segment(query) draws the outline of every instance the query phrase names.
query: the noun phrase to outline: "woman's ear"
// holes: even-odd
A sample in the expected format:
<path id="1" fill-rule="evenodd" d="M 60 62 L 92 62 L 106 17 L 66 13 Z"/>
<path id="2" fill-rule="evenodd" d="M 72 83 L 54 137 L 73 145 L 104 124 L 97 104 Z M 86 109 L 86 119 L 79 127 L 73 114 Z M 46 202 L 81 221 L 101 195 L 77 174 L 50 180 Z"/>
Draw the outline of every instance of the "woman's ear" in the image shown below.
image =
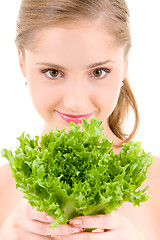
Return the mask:
<path id="1" fill-rule="evenodd" d="M 25 78 L 26 78 L 25 65 L 25 57 L 23 52 L 21 51 L 23 50 L 17 49 L 18 50 L 19 62 L 22 73 Z"/>

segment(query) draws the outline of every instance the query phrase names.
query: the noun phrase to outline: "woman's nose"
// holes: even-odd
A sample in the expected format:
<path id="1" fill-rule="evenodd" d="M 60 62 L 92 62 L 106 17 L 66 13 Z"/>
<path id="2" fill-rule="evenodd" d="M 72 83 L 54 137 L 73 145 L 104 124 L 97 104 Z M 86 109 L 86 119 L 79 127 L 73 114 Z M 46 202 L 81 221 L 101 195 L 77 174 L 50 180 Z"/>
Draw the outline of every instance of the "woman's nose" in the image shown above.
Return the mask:
<path id="1" fill-rule="evenodd" d="M 75 82 L 66 89 L 64 97 L 64 104 L 65 108 L 69 110 L 70 112 L 81 113 L 87 113 L 82 111 L 84 111 L 88 110 L 89 106 L 90 99 L 89 94 L 87 87 L 88 86 L 84 86 L 84 84 L 79 84 Z"/>

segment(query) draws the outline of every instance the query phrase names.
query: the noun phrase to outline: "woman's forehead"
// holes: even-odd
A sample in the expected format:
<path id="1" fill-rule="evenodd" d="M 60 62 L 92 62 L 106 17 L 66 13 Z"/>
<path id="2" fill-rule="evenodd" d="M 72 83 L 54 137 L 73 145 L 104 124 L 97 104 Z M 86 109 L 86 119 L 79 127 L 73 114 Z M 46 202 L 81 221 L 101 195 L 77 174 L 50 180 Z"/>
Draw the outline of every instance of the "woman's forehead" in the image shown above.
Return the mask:
<path id="1" fill-rule="evenodd" d="M 47 27 L 39 30 L 35 36 L 35 44 L 33 48 L 32 49 L 33 52 L 49 52 L 53 50 L 55 55 L 58 51 L 59 54 L 63 52 L 64 53 L 68 53 L 68 51 L 70 51 L 74 53 L 81 53 L 85 54 L 85 52 L 92 54 L 93 52 L 98 55 L 98 52 L 103 52 L 105 51 L 110 52 L 115 50 L 116 49 L 117 51 L 118 46 L 114 38 L 109 32 L 105 31 L 99 27 L 95 26 L 87 25 L 86 26 L 82 25 L 75 25 L 72 27 L 67 27 L 63 26 L 57 27 Z"/>
<path id="2" fill-rule="evenodd" d="M 35 48 L 25 55 L 31 57 L 30 61 L 34 61 L 36 64 L 43 65 L 43 63 L 48 63 L 44 65 L 56 64 L 65 67 L 77 67 L 88 68 L 95 64 L 99 62 L 110 63 L 116 62 L 119 57 L 122 57 L 123 53 L 123 49 L 117 46 L 114 42 L 112 36 L 104 32 L 97 28 L 91 27 L 67 28 L 57 28 L 51 28 L 43 29 L 38 36 L 37 39 Z"/>

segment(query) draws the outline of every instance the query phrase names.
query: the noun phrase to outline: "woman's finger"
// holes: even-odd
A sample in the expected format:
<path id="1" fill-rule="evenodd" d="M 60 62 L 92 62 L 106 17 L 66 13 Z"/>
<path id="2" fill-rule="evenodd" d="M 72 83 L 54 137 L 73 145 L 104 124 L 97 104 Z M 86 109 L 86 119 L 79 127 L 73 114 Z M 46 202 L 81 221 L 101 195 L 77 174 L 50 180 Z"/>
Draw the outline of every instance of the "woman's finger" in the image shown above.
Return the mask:
<path id="1" fill-rule="evenodd" d="M 43 222 L 50 223 L 55 220 L 55 218 L 51 216 L 48 216 L 46 212 L 43 212 L 37 211 L 38 207 L 36 207 L 32 208 L 30 204 L 25 200 L 22 200 L 20 204 L 20 209 L 21 207 L 22 214 L 24 214 L 27 218 L 40 221 Z"/>
<path id="2" fill-rule="evenodd" d="M 124 221 L 123 217 L 119 214 L 115 213 L 110 213 L 112 214 L 101 215 L 89 216 L 85 216 L 77 217 L 73 219 L 69 220 L 69 223 L 73 226 L 87 228 L 101 228 L 109 230 L 113 230 L 119 228 L 121 224 L 122 221 Z"/>
<path id="3" fill-rule="evenodd" d="M 17 224 L 18 226 L 16 227 L 21 227 L 27 231 L 31 233 L 33 233 L 45 236 L 50 236 L 63 235 L 67 235 L 75 233 L 79 233 L 83 231 L 84 231 L 84 229 L 80 227 L 81 228 L 70 226 L 72 225 L 58 225 L 58 227 L 53 228 L 53 229 L 49 227 L 50 225 L 50 223 L 47 223 L 35 220 L 30 220 L 32 219 L 27 218 L 24 216 L 21 217 L 22 221 Z"/>
<path id="4" fill-rule="evenodd" d="M 112 232 L 114 231 L 109 231 L 106 233 L 85 233 L 75 234 L 68 236 L 56 236 L 58 237 L 54 239 L 63 240 L 89 240 L 87 239 L 97 240 L 101 239 L 102 240 L 119 240 L 120 238 L 120 236 L 115 233 Z M 125 238 L 124 240 L 126 240 Z"/>
<path id="5" fill-rule="evenodd" d="M 19 240 L 19 239 L 23 240 L 21 239 L 26 240 L 49 240 L 54 239 L 49 236 L 45 236 L 33 233 L 31 233 L 27 231 L 23 230 L 19 231 L 20 230 L 16 231 L 16 229 L 12 235 L 12 239 Z"/>
<path id="6" fill-rule="evenodd" d="M 33 221 L 27 220 L 26 222 L 25 229 L 29 231 L 30 232 L 45 236 L 49 236 L 64 235 L 69 235 L 75 233 L 79 233 L 83 231 L 84 231 L 83 228 L 74 227 L 69 225 L 58 225 L 58 227 L 53 228 L 53 229 L 49 227 L 50 225 L 50 224 L 42 222 L 31 220 Z"/>
<path id="7" fill-rule="evenodd" d="M 50 223 L 55 220 L 51 216 L 48 220 L 47 218 L 47 214 L 44 212 L 39 212 L 35 209 L 31 209 L 33 208 L 27 202 L 23 200 L 20 204 L 21 204 L 19 208 L 17 208 L 17 211 L 19 211 L 19 215 L 21 215 L 21 221 L 17 223 L 18 227 L 22 228 L 29 232 L 45 236 L 50 236 L 61 235 L 65 235 L 82 232 L 84 229 L 80 227 L 75 227 L 71 225 L 57 225 L 59 226 L 53 229 L 50 228 Z"/>
<path id="8" fill-rule="evenodd" d="M 25 240 L 26 240 L 49 240 L 54 239 L 49 236 L 43 236 L 32 233 L 33 234 L 30 234 Z M 24 236 L 23 234 L 23 237 L 20 239 L 23 239 L 24 240 Z"/>

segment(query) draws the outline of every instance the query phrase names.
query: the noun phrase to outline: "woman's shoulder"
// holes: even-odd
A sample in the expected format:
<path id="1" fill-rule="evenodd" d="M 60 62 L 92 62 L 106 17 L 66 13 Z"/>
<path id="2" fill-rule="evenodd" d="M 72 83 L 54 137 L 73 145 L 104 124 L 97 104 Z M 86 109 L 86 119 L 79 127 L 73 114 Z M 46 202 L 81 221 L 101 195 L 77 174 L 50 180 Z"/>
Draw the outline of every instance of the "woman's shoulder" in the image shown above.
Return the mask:
<path id="1" fill-rule="evenodd" d="M 9 164 L 6 164 L 0 167 L 0 204 L 1 202 L 10 190 L 13 188 L 13 189 L 17 187 L 16 186 L 14 179 L 12 178 L 12 174 L 9 168 Z"/>
<path id="2" fill-rule="evenodd" d="M 8 185 L 12 180 L 11 173 L 9 169 L 9 164 L 6 164 L 0 167 L 0 192 L 3 188 L 4 190 L 4 185 Z"/>
<path id="3" fill-rule="evenodd" d="M 156 156 L 153 156 L 154 161 L 155 159 L 156 164 L 158 164 L 159 166 L 160 162 L 160 157 Z"/>
<path id="4" fill-rule="evenodd" d="M 159 180 L 160 182 L 160 157 L 152 155 L 151 155 L 153 158 L 153 162 L 151 167 L 151 171 L 153 180 Z M 157 178 L 158 179 L 155 178 L 156 176 Z"/>
<path id="5" fill-rule="evenodd" d="M 2 225 L 4 221 L 10 214 L 13 210 L 17 204 L 18 202 L 22 197 L 22 193 L 17 189 L 16 188 L 16 184 L 12 176 L 12 174 L 9 168 L 9 164 L 7 164 L 0 167 L 0 211 L 1 215 L 0 220 L 0 226 Z"/>
<path id="6" fill-rule="evenodd" d="M 16 190 L 16 183 L 13 177 L 12 178 L 12 173 L 9 167 L 9 164 L 6 164 L 0 167 L 0 193 L 5 192 L 5 193 L 10 191 L 13 192 L 10 190 L 14 190 L 12 191 Z M 1 201 L 1 197 L 0 198 Z M 1 193 L 0 195 L 1 196 Z"/>
<path id="7" fill-rule="evenodd" d="M 153 162 L 151 166 L 148 170 L 148 179 L 150 183 L 152 186 L 152 190 L 154 190 L 156 186 L 158 186 L 160 182 L 160 157 L 152 155 L 151 155 L 153 159 Z"/>
<path id="8" fill-rule="evenodd" d="M 148 175 L 148 185 L 150 186 L 149 190 L 152 201 L 152 205 L 155 210 L 160 218 L 160 193 L 159 189 L 160 183 L 160 157 L 152 155 L 154 161 L 153 161 L 152 165 L 149 170 Z"/>
<path id="9" fill-rule="evenodd" d="M 157 187 L 158 187 L 156 190 L 156 191 L 159 192 L 159 191 L 157 191 L 158 190 L 160 182 L 160 157 L 156 156 L 152 156 L 153 158 L 153 163 L 151 167 L 151 170 L 150 177 L 153 184 L 154 188 Z"/>
<path id="10" fill-rule="evenodd" d="M 6 164 L 0 167 L 0 193 L 4 192 L 2 193 L 9 193 L 9 191 L 12 195 L 12 191 L 13 193 L 16 189 L 16 183 L 13 177 L 12 178 L 12 173 L 10 169 L 9 168 L 9 164 Z M 3 195 L 0 194 L 0 199 L 1 201 L 1 196 Z"/>

